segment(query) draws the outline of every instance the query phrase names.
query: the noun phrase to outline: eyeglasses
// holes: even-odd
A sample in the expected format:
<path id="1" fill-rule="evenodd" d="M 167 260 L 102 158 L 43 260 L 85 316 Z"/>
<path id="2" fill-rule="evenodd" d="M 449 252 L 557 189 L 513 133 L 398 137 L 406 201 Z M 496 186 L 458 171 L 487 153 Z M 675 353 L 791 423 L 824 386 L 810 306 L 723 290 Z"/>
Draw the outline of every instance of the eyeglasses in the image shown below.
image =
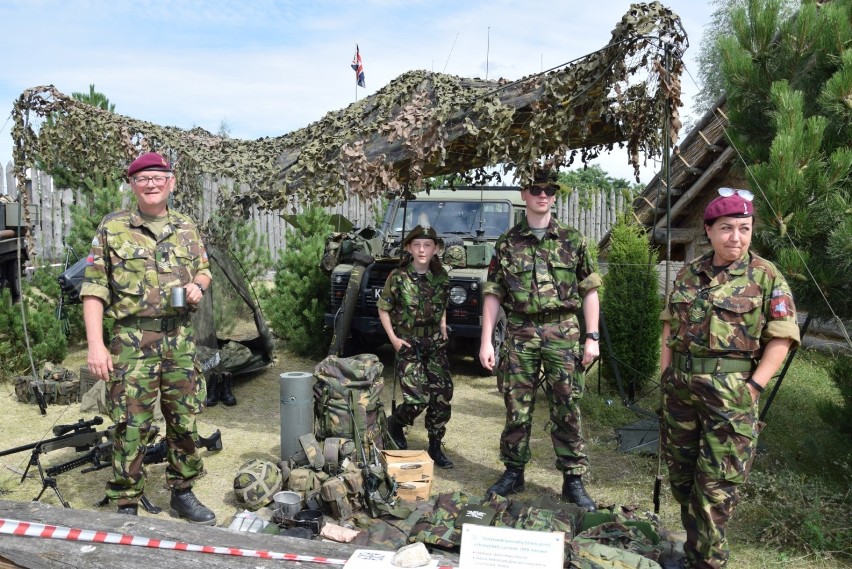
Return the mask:
<path id="1" fill-rule="evenodd" d="M 730 197 L 735 194 L 750 202 L 754 199 L 754 195 L 751 191 L 742 189 L 735 189 L 726 187 L 718 188 L 718 194 L 723 197 Z"/>
<path id="2" fill-rule="evenodd" d="M 531 195 L 536 197 L 541 196 L 542 192 L 548 197 L 553 197 L 558 189 L 552 185 L 542 186 L 538 185 L 534 185 L 527 188 L 527 190 Z"/>
<path id="3" fill-rule="evenodd" d="M 141 176 L 137 176 L 132 178 L 133 182 L 140 186 L 145 186 L 152 182 L 157 186 L 161 186 L 165 184 L 172 176 L 157 176 L 149 177 Z"/>

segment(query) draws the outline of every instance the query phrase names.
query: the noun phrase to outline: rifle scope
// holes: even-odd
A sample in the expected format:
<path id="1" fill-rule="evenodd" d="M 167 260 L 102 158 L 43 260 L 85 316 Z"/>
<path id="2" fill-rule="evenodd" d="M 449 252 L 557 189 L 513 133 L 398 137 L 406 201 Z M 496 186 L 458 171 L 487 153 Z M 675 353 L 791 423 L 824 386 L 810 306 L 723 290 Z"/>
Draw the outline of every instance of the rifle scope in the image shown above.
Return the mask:
<path id="1" fill-rule="evenodd" d="M 93 419 L 86 421 L 81 418 L 76 423 L 63 425 L 57 425 L 53 427 L 53 434 L 58 437 L 72 431 L 82 431 L 90 428 L 96 425 L 101 425 L 103 422 L 103 418 L 99 416 L 95 416 Z"/>

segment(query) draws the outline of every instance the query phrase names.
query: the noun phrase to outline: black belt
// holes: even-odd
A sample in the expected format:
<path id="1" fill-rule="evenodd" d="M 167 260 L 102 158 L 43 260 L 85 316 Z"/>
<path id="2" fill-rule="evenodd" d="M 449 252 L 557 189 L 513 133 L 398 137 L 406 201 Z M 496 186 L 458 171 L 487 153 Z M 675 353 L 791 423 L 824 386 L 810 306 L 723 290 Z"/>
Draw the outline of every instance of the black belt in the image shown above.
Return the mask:
<path id="1" fill-rule="evenodd" d="M 714 373 L 729 373 L 748 372 L 753 370 L 754 366 L 753 360 L 749 359 L 739 359 L 719 357 L 696 357 L 688 353 L 674 352 L 673 357 L 672 364 L 674 368 L 687 373 L 709 374 Z"/>
<path id="2" fill-rule="evenodd" d="M 119 326 L 135 328 L 145 331 L 168 333 L 186 324 L 189 320 L 188 314 L 177 315 L 177 316 L 161 318 L 150 318 L 130 316 L 116 321 Z"/>
<path id="3" fill-rule="evenodd" d="M 540 313 L 530 314 L 510 313 L 508 320 L 517 325 L 523 324 L 525 321 L 540 324 L 554 323 L 563 321 L 569 318 L 574 313 L 569 311 L 552 311 Z"/>

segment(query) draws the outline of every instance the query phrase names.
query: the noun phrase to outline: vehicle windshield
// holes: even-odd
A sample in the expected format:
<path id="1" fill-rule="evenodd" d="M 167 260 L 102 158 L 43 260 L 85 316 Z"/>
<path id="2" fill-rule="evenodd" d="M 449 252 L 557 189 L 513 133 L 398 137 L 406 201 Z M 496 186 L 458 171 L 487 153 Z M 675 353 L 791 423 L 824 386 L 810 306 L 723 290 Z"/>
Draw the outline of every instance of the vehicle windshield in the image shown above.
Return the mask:
<path id="1" fill-rule="evenodd" d="M 390 225 L 392 233 L 401 234 L 404 226 L 406 232 L 425 221 L 434 228 L 439 235 L 476 236 L 476 229 L 483 229 L 485 239 L 496 239 L 512 226 L 511 204 L 504 202 L 420 201 L 414 200 L 408 202 L 406 207 L 400 204 Z"/>

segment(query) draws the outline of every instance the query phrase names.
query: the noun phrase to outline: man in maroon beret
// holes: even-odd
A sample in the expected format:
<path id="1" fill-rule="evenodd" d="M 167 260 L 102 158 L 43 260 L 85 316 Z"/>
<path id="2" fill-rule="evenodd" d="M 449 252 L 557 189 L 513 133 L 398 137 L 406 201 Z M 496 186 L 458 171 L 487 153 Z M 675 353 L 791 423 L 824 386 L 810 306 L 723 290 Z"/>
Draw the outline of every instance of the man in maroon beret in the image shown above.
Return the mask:
<path id="1" fill-rule="evenodd" d="M 162 156 L 154 152 L 141 155 L 126 170 L 137 202 L 134 208 L 109 214 L 101 222 L 93 239 L 81 292 L 88 344 L 87 364 L 91 373 L 106 383 L 108 413 L 116 425 L 113 449 L 113 478 L 107 485 L 107 497 L 117 503 L 119 513 L 137 515 L 137 503 L 143 500 L 145 477 L 143 462 L 147 445 L 151 443 L 154 408 L 159 394 L 168 444 L 166 480 L 172 491 L 170 506 L 179 516 L 198 524 L 214 525 L 217 517 L 192 494 L 193 481 L 203 472 L 203 463 L 196 449 L 196 416 L 204 399 L 204 377 L 196 372 L 194 336 L 188 312 L 194 311 L 212 281 L 207 254 L 196 226 L 189 217 L 168 207 L 168 200 L 176 184 L 170 163 Z M 103 340 L 103 316 L 116 320 L 108 349 Z"/>
<path id="2" fill-rule="evenodd" d="M 661 366 L 664 405 L 661 430 L 673 496 L 679 504 L 686 537 L 684 548 L 688 568 L 721 569 L 728 561 L 726 526 L 738 501 L 738 488 L 748 477 L 762 424 L 758 419 L 758 399 L 792 347 L 800 343 L 794 304 L 788 283 L 774 265 L 749 250 L 754 225 L 753 194 L 746 189 L 719 188 L 719 195 L 706 206 L 703 226 L 713 249 L 685 265 L 677 275 L 663 314 Z"/>

